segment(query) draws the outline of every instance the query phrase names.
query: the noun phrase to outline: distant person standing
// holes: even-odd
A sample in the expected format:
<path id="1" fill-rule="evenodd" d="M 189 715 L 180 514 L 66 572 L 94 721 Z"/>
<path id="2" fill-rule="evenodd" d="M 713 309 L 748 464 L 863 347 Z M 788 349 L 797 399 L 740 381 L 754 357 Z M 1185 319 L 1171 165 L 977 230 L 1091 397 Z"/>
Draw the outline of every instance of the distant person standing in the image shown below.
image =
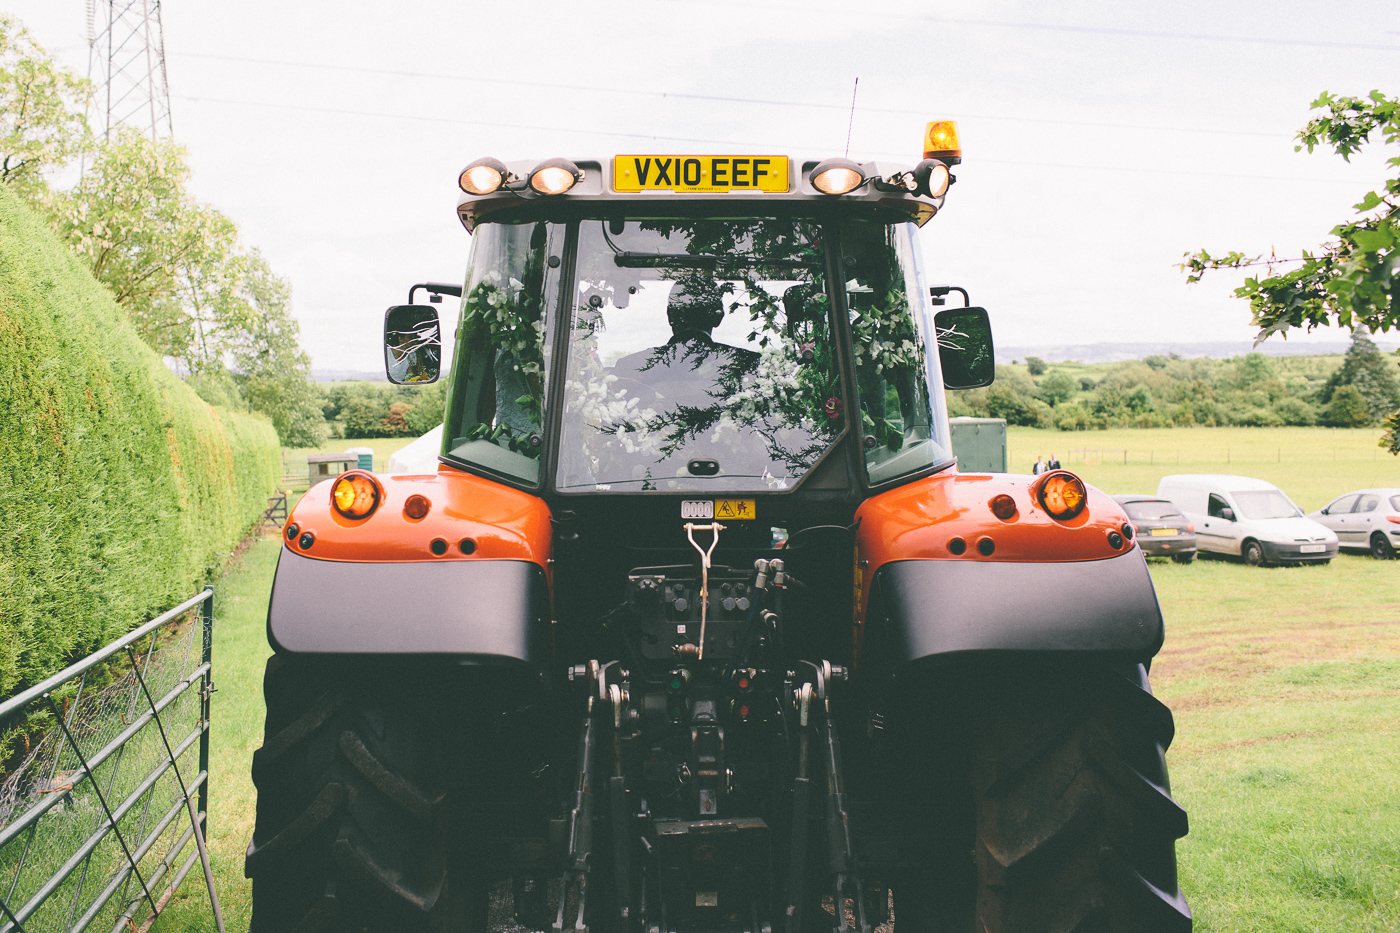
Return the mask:
<path id="1" fill-rule="evenodd" d="M 1045 472 L 1048 468 L 1043 458 L 1038 456 L 1032 470 L 1033 475 L 1039 475 Z"/>
<path id="2" fill-rule="evenodd" d="M 1061 469 L 1061 465 L 1053 451 L 1046 464 L 1046 470 L 1056 470 Z"/>

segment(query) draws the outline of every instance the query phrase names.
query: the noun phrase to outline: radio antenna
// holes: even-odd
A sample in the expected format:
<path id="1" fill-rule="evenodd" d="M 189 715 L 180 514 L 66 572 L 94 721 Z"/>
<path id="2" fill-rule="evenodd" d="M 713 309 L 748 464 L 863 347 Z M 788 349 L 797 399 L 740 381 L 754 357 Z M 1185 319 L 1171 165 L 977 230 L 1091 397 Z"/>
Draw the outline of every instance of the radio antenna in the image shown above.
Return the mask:
<path id="1" fill-rule="evenodd" d="M 854 83 L 850 115 L 850 119 L 848 123 L 848 133 L 845 151 L 845 157 L 849 157 L 849 152 L 856 100 L 856 96 L 858 89 L 859 76 L 857 76 Z"/>

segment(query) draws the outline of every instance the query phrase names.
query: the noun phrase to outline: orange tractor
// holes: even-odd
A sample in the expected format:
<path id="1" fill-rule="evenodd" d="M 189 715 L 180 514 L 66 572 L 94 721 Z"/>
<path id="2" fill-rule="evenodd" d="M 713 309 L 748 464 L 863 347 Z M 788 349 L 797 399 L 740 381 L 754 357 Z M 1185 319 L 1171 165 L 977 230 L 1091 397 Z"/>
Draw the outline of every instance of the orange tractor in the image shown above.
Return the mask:
<path id="1" fill-rule="evenodd" d="M 1164 759 L 1173 717 L 1150 692 L 1147 670 L 1163 639 L 1163 620 L 1133 527 L 1117 504 L 1064 470 L 1037 476 L 959 473 L 952 453 L 944 390 L 987 386 L 995 375 L 990 325 L 981 307 L 942 307 L 952 289 L 925 284 L 917 233 L 942 207 L 961 156 L 953 124 L 933 123 L 915 165 L 764 155 L 618 155 L 606 160 L 475 161 L 461 173 L 458 214 L 474 238 L 464 285 L 419 285 L 385 316 L 386 367 L 394 383 L 431 383 L 441 372 L 440 295 L 460 297 L 439 467 L 418 476 L 351 471 L 310 490 L 289 518 L 269 608 L 266 737 L 253 762 L 259 809 L 245 868 L 253 881 L 253 933 L 296 930 L 655 933 L 1186 931 L 1192 918 L 1176 882 L 1174 841 L 1187 832 L 1186 814 L 1170 798 Z"/>

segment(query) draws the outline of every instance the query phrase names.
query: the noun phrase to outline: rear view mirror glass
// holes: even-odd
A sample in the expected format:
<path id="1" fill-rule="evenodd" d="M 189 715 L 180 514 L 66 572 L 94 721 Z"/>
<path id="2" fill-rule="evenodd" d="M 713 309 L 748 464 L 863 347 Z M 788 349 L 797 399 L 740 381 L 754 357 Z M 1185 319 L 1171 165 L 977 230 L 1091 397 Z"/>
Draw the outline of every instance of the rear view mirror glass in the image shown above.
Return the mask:
<path id="1" fill-rule="evenodd" d="M 966 389 L 983 387 L 991 384 L 995 376 L 994 348 L 989 318 L 985 309 L 978 307 L 943 309 L 934 318 L 944 385 L 949 389 Z"/>
<path id="2" fill-rule="evenodd" d="M 434 382 L 439 378 L 441 366 L 441 339 L 439 322 L 436 309 L 425 305 L 393 306 L 386 311 L 384 336 L 386 372 L 389 380 L 395 384 L 425 384 Z"/>

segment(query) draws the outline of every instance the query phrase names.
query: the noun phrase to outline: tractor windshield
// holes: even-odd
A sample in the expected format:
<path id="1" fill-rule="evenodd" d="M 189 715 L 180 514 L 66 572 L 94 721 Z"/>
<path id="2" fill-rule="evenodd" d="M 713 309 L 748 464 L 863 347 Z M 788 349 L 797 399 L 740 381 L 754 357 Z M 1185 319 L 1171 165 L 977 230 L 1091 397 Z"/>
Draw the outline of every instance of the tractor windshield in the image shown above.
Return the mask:
<path id="1" fill-rule="evenodd" d="M 857 221 L 825 226 L 806 218 L 741 218 L 615 218 L 560 222 L 491 223 L 478 226 L 464 296 L 443 442 L 443 456 L 528 484 L 539 485 L 547 451 L 558 450 L 553 484 L 561 491 L 694 491 L 778 492 L 792 488 L 850 427 L 859 430 L 871 484 L 890 482 L 950 460 L 950 447 L 941 386 L 926 289 L 919 281 L 912 225 Z M 843 389 L 831 297 L 845 292 L 856 394 L 849 401 Z M 844 282 L 827 282 L 828 254 L 839 236 Z M 551 365 L 551 349 L 561 326 L 566 359 Z M 549 411 L 558 411 L 557 446 L 545 437 Z M 572 280 L 564 280 L 568 241 L 577 243 Z M 564 376 L 551 386 L 551 370 Z"/>
<path id="2" fill-rule="evenodd" d="M 580 223 L 556 485 L 561 490 L 690 490 L 779 491 L 791 487 L 835 441 L 845 422 L 839 371 L 833 344 L 820 228 L 810 221 L 769 218 L 736 219 L 620 219 L 584 221 Z"/>

